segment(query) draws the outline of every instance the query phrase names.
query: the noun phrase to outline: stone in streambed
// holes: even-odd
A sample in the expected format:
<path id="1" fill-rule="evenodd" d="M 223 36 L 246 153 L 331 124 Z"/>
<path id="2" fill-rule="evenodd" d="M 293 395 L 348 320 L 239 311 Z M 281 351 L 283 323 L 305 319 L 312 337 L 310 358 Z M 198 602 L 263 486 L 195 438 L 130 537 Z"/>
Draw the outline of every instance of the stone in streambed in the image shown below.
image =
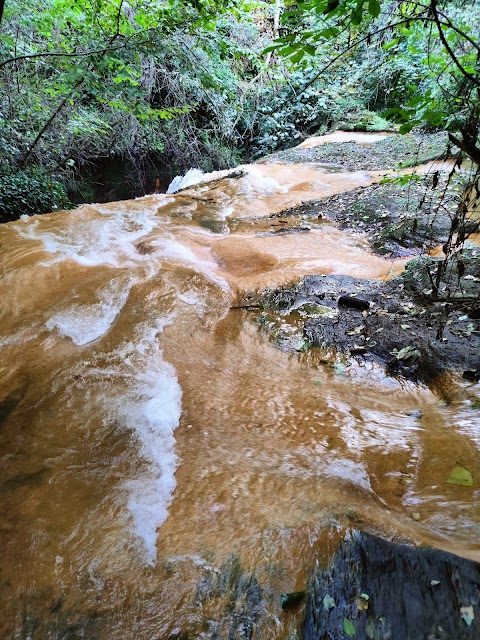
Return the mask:
<path id="1" fill-rule="evenodd" d="M 436 549 L 411 546 L 389 542 L 365 533 L 354 531 L 347 534 L 337 550 L 329 567 L 315 572 L 309 586 L 303 632 L 303 640 L 345 640 L 345 619 L 355 628 L 355 640 L 472 640 L 480 637 L 480 565 L 476 563 Z M 335 600 L 336 606 L 327 612 L 323 603 L 326 593 Z M 358 598 L 368 593 L 368 608 L 358 608 Z M 472 607 L 473 617 L 468 615 L 468 624 L 462 614 L 466 607 Z"/>
<path id="2" fill-rule="evenodd" d="M 287 593 L 281 595 L 281 605 L 282 609 L 288 609 L 293 607 L 299 604 L 304 599 L 305 595 L 305 591 L 301 591 L 297 592 L 293 592 Z"/>

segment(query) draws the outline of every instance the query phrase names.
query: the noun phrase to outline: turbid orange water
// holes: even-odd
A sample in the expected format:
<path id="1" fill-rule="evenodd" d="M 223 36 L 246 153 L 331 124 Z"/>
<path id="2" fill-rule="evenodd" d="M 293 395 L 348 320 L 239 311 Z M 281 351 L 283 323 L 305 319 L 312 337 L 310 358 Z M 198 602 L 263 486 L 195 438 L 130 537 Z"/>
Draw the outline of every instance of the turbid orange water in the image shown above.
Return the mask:
<path id="1" fill-rule="evenodd" d="M 303 165 L 256 165 L 244 168 L 244 176 L 209 181 L 172 195 L 160 195 L 23 219 L 0 227 L 2 261 L 0 358 L 1 404 L 1 637 L 131 639 L 196 638 L 226 638 L 232 614 L 220 588 L 203 598 L 202 585 L 215 583 L 232 563 L 257 581 L 264 595 L 254 638 L 287 638 L 296 622 L 280 611 L 279 593 L 305 588 L 306 576 L 331 534 L 351 522 L 390 537 L 402 537 L 480 559 L 478 488 L 446 484 L 450 470 L 459 460 L 479 476 L 480 419 L 472 401 L 476 390 L 447 379 L 434 390 L 388 377 L 375 363 L 349 363 L 341 376 L 321 361 L 325 355 L 315 350 L 297 355 L 283 354 L 237 304 L 244 295 L 265 286 L 284 284 L 309 273 L 336 273 L 372 278 L 390 278 L 404 266 L 370 254 L 365 243 L 320 220 L 308 233 L 265 235 L 282 224 L 273 215 L 301 202 L 372 183 L 379 176 L 365 172 L 333 173 Z"/>

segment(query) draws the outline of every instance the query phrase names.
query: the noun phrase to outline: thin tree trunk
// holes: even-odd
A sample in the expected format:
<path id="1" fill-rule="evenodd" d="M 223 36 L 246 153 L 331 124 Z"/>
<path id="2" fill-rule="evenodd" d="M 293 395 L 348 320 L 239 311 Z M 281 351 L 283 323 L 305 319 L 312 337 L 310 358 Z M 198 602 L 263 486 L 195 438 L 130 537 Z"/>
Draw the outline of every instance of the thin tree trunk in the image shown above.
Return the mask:
<path id="1" fill-rule="evenodd" d="M 41 129 L 34 140 L 29 147 L 24 157 L 23 158 L 22 165 L 25 166 L 33 151 L 42 137 L 53 121 L 57 116 L 63 109 L 67 102 L 75 96 L 75 92 L 83 83 L 86 77 L 82 77 L 75 85 L 71 93 L 68 94 L 61 102 L 55 110 Z"/>
<path id="2" fill-rule="evenodd" d="M 277 39 L 279 35 L 280 18 L 283 5 L 283 0 L 275 0 L 275 4 L 273 20 L 273 40 Z M 272 55 L 272 52 L 268 52 L 265 63 L 267 67 L 270 63 Z"/>
<path id="3" fill-rule="evenodd" d="M 32 143 L 29 147 L 23 159 L 22 166 L 26 166 L 27 162 L 36 146 L 57 116 L 63 109 L 69 100 L 73 98 L 77 89 L 86 81 L 86 75 L 85 73 L 81 79 L 75 84 L 70 93 L 66 96 L 64 98 L 48 119 L 37 135 Z M 120 4 L 117 16 L 117 31 L 110 39 L 106 48 L 100 53 L 100 58 L 103 58 L 119 35 L 120 33 L 120 23 L 121 11 L 123 4 L 123 0 Z M 4 2 L 4 0 L 0 0 L 0 2 Z"/>

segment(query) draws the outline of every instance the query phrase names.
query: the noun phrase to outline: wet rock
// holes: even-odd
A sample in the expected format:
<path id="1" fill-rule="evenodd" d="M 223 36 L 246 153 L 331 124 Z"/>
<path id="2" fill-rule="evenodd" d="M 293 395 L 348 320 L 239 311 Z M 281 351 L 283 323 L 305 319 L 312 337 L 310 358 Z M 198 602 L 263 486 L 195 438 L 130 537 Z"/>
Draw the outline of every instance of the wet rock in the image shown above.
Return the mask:
<path id="1" fill-rule="evenodd" d="M 0 402 L 0 426 L 7 419 L 17 406 L 19 402 L 19 398 L 10 398 Z"/>
<path id="2" fill-rule="evenodd" d="M 300 604 L 303 600 L 305 596 L 305 591 L 300 591 L 298 592 L 294 592 L 286 593 L 281 595 L 281 609 L 289 609 L 295 607 Z"/>
<path id="3" fill-rule="evenodd" d="M 472 640 L 480 637 L 480 604 L 480 564 L 431 548 L 422 548 L 389 542 L 368 534 L 354 531 L 347 535 L 337 550 L 330 566 L 325 570 L 317 571 L 312 578 L 309 590 L 303 631 L 305 640 L 345 640 L 345 620 L 350 621 L 354 628 L 356 640 Z M 467 623 L 461 613 L 462 608 L 472 606 L 475 617 Z M 335 601 L 335 606 L 329 609 L 323 607 L 326 594 Z M 357 607 L 360 596 L 367 601 L 368 607 Z"/>
<path id="4" fill-rule="evenodd" d="M 205 217 L 200 218 L 199 223 L 202 227 L 214 233 L 219 234 L 228 234 L 229 232 L 228 224 L 221 220 L 211 218 Z"/>
<path id="5" fill-rule="evenodd" d="M 299 226 L 295 227 L 287 227 L 274 230 L 262 233 L 257 234 L 258 236 L 281 235 L 297 233 L 306 233 L 312 230 L 308 227 L 302 227 Z"/>
<path id="6" fill-rule="evenodd" d="M 259 628 L 264 623 L 261 619 L 264 612 L 266 594 L 260 585 L 255 575 L 243 569 L 237 557 L 231 557 L 220 569 L 217 573 L 208 573 L 198 582 L 194 605 L 205 611 L 217 603 L 224 612 L 220 615 L 216 614 L 214 619 L 210 620 L 214 625 L 208 638 L 236 640 L 251 640 L 255 629 Z"/>
<path id="7" fill-rule="evenodd" d="M 403 276 L 387 282 L 382 282 L 335 275 L 306 277 L 295 285 L 267 292 L 263 300 L 264 306 L 280 317 L 286 316 L 290 311 L 314 304 L 337 310 L 336 314 L 324 314 L 320 317 L 307 314 L 298 321 L 303 323 L 303 337 L 308 343 L 323 349 L 334 349 L 338 352 L 365 358 L 373 358 L 383 363 L 390 375 L 399 375 L 414 381 L 431 382 L 444 371 L 453 369 L 470 372 L 466 374 L 473 381 L 477 380 L 477 373 L 480 369 L 480 320 L 468 318 L 461 306 L 451 305 L 447 307 L 441 302 L 433 302 L 418 293 L 418 280 L 412 287 L 412 269 L 407 269 Z M 370 308 L 364 309 L 335 304 L 341 296 L 368 302 Z M 276 342 L 284 344 L 278 335 L 281 325 L 277 329 Z M 358 298 L 351 295 L 358 292 Z"/>
<path id="8" fill-rule="evenodd" d="M 371 306 L 369 301 L 358 298 L 348 295 L 341 295 L 338 300 L 338 305 L 340 305 L 358 309 L 362 310 L 366 310 Z"/>
<path id="9" fill-rule="evenodd" d="M 44 467 L 37 471 L 30 473 L 19 474 L 4 481 L 0 488 L 4 492 L 10 492 L 22 487 L 29 486 L 31 487 L 40 485 L 43 481 L 47 469 Z"/>

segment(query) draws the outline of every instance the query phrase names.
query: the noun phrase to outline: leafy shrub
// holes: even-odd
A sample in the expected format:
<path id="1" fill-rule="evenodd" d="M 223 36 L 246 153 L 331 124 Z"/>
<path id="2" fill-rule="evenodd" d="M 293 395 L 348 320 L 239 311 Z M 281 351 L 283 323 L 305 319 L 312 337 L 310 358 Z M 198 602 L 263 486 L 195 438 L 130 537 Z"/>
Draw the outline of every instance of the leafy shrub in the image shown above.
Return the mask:
<path id="1" fill-rule="evenodd" d="M 335 122 L 335 126 L 339 129 L 349 131 L 363 131 L 370 132 L 391 131 L 393 130 L 392 123 L 375 113 L 364 109 L 356 110 L 343 115 L 342 119 Z"/>
<path id="2" fill-rule="evenodd" d="M 17 219 L 22 215 L 31 215 L 45 213 L 71 206 L 64 187 L 61 183 L 39 172 L 29 172 L 21 171 L 0 177 L 0 222 L 6 222 Z"/>

